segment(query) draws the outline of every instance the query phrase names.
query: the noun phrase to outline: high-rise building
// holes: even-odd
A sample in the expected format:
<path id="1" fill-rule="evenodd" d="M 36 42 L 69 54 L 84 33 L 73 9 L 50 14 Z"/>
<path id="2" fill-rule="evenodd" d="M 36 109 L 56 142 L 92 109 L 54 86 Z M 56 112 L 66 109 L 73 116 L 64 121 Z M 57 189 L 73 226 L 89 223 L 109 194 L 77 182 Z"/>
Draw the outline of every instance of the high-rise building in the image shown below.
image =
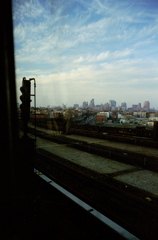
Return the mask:
<path id="1" fill-rule="evenodd" d="M 84 101 L 83 103 L 83 107 L 84 109 L 88 108 L 88 102 Z"/>
<path id="2" fill-rule="evenodd" d="M 135 109 L 133 110 L 137 109 L 138 105 L 134 104 L 132 105 L 132 109 Z"/>
<path id="3" fill-rule="evenodd" d="M 149 111 L 150 107 L 150 102 L 149 101 L 145 101 L 144 103 L 144 107 L 142 108 L 146 111 Z"/>
<path id="4" fill-rule="evenodd" d="M 122 102 L 124 103 L 121 103 L 121 109 L 122 107 L 125 111 L 127 109 L 127 105 L 126 102 Z"/>
<path id="5" fill-rule="evenodd" d="M 116 107 L 116 101 L 114 100 L 109 100 L 109 105 L 111 110 L 115 109 Z"/>
<path id="6" fill-rule="evenodd" d="M 105 103 L 103 106 L 103 110 L 109 110 L 110 108 L 109 103 Z"/>
<path id="7" fill-rule="evenodd" d="M 116 107 L 116 101 L 114 100 L 109 100 L 109 105 L 113 107 Z"/>
<path id="8" fill-rule="evenodd" d="M 90 102 L 89 107 L 91 108 L 95 107 L 94 103 L 94 99 L 93 98 Z"/>
<path id="9" fill-rule="evenodd" d="M 141 110 L 141 103 L 138 103 L 137 109 L 140 110 Z"/>
<path id="10" fill-rule="evenodd" d="M 79 104 L 74 104 L 74 108 L 79 108 Z"/>

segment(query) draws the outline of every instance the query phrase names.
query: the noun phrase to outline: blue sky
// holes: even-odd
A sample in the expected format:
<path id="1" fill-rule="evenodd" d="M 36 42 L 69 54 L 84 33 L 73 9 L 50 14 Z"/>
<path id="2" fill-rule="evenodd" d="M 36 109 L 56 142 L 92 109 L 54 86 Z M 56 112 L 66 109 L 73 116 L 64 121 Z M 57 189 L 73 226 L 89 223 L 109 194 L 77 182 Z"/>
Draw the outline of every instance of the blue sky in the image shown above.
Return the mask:
<path id="1" fill-rule="evenodd" d="M 81 105 L 83 101 L 90 101 L 93 97 L 95 100 L 95 104 L 103 104 L 112 99 L 116 100 L 118 106 L 123 102 L 127 102 L 128 108 L 133 104 L 143 103 L 149 99 L 151 106 L 158 109 L 158 13 L 158 0 L 69 0 L 13 0 L 14 43 L 15 47 L 16 77 L 18 102 L 21 94 L 19 90 L 23 77 L 30 78 L 35 78 L 37 83 L 37 106 L 58 105 L 67 104 L 67 106 L 71 106 L 76 103 Z"/>

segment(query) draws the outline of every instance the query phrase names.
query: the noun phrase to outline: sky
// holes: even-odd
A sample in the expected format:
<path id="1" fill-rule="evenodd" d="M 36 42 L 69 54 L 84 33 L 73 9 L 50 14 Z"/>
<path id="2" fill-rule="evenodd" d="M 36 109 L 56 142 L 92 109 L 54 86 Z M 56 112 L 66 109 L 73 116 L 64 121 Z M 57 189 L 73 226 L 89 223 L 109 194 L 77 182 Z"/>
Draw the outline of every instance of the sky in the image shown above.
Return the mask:
<path id="1" fill-rule="evenodd" d="M 131 105 L 140 103 L 143 105 L 145 101 L 150 101 L 150 107 L 158 109 L 158 4 L 158 0 L 50 0 L 13 0 L 13 16 L 16 74 L 17 102 L 20 102 L 19 97 L 21 93 L 19 89 L 22 83 L 23 77 L 36 79 L 36 101 L 37 106 L 56 106 L 64 104 L 68 107 L 77 104 L 82 105 L 83 101 L 89 102 L 94 97 L 95 105 L 104 104 L 114 99 L 119 107 L 123 101 L 127 103 L 127 107 L 131 107 Z M 31 92 L 33 92 L 33 83 Z"/>

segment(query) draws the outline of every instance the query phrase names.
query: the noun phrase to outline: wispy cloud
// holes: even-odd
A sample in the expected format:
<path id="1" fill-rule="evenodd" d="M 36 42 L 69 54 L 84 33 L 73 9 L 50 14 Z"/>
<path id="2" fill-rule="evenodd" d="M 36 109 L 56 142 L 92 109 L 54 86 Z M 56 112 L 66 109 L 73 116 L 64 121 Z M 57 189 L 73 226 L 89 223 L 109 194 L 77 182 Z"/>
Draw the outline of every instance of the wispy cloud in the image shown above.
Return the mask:
<path id="1" fill-rule="evenodd" d="M 65 1 L 61 0 L 57 1 L 47 0 L 48 1 L 32 0 L 20 1 L 13 0 L 14 22 L 15 56 L 17 71 L 16 71 L 18 87 L 21 81 L 20 78 L 24 75 L 29 77 L 36 76 L 41 94 L 41 100 L 38 98 L 39 103 L 45 97 L 44 91 L 48 85 L 48 93 L 50 92 L 50 101 L 61 102 L 58 96 L 64 96 L 64 101 L 68 98 L 71 105 L 75 101 L 83 102 L 82 96 L 92 97 L 105 100 L 103 92 L 108 89 L 107 99 L 114 92 L 114 99 L 121 99 L 119 92 L 126 87 L 128 93 L 124 92 L 124 98 L 128 97 L 129 93 L 135 95 L 135 91 L 141 93 L 140 97 L 142 100 L 145 96 L 143 89 L 151 83 L 150 90 L 153 88 L 154 93 L 158 74 L 157 69 L 158 59 L 156 53 L 158 50 L 157 44 L 158 36 L 158 19 L 157 15 L 158 5 L 153 8 L 149 0 L 137 1 L 91 0 L 73 0 Z M 52 97 L 51 90 L 51 84 L 55 92 L 56 100 Z M 124 101 L 131 101 L 132 100 L 124 99 Z"/>
<path id="2" fill-rule="evenodd" d="M 21 21 L 25 21 L 26 19 L 26 17 L 28 21 L 33 18 L 34 19 L 38 18 L 37 17 L 41 16 L 43 12 L 43 8 L 39 1 L 29 0 L 31 1 L 13 1 L 14 5 L 14 20 Z"/>
<path id="3" fill-rule="evenodd" d="M 109 52 L 111 51 L 102 52 L 97 55 L 88 54 L 86 57 L 81 56 L 73 61 L 75 62 L 73 63 L 82 63 L 86 64 L 87 63 L 102 62 L 106 60 L 106 61 L 108 60 L 117 59 L 121 58 L 126 57 L 132 54 L 132 50 L 128 49 L 126 49 L 122 51 Z"/>

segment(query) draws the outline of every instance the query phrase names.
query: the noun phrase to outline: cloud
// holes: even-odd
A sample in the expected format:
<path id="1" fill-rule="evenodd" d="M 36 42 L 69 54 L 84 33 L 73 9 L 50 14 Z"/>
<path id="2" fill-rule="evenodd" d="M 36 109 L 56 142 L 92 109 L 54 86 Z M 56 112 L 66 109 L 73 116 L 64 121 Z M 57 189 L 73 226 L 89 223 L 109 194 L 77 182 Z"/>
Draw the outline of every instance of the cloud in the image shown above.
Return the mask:
<path id="1" fill-rule="evenodd" d="M 74 1 L 70 0 L 66 1 L 41 1 L 37 0 L 17 1 L 14 0 L 14 33 L 17 86 L 19 87 L 23 76 L 37 78 L 37 83 L 38 101 L 42 103 L 43 99 L 56 102 L 66 101 L 73 104 L 73 102 L 82 101 L 81 98 L 98 98 L 101 102 L 106 92 L 106 98 L 114 98 L 123 99 L 120 93 L 124 89 L 124 98 L 136 93 L 142 98 L 144 97 L 144 89 L 156 91 L 155 88 L 157 80 L 158 72 L 157 68 L 158 60 L 156 53 L 158 52 L 157 42 L 158 24 L 158 18 L 156 14 L 156 9 L 152 8 L 150 4 L 146 2 L 132 1 L 111 1 L 93 0 L 89 1 L 79 0 Z M 151 96 L 151 95 L 148 90 L 147 95 Z"/>
<path id="2" fill-rule="evenodd" d="M 84 61 L 84 64 L 89 63 L 95 62 L 99 62 L 107 60 L 122 58 L 126 57 L 132 54 L 132 50 L 128 49 L 126 49 L 122 51 L 109 52 L 111 51 L 102 52 L 97 55 L 92 55 L 88 54 L 88 55 L 84 57 L 82 56 L 78 57 L 80 58 L 74 59 L 74 63 L 83 63 Z"/>
<path id="3" fill-rule="evenodd" d="M 26 1 L 13 1 L 13 6 L 14 20 L 23 21 L 27 18 L 28 21 L 33 18 L 34 19 L 35 19 L 43 14 L 43 8 L 39 1 L 32 0 L 28 1 L 28 0 Z"/>

